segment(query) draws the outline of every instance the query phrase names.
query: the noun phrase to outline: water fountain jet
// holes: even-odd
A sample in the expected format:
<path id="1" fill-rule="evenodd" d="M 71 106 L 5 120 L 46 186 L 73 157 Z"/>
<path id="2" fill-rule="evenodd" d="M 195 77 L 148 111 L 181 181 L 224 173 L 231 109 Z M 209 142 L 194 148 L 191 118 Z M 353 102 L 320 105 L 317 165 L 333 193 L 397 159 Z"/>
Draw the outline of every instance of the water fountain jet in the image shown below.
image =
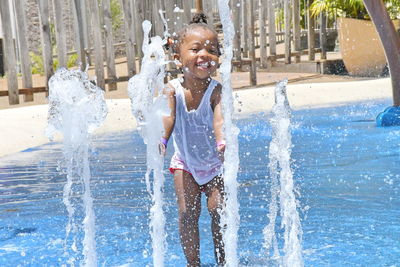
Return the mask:
<path id="1" fill-rule="evenodd" d="M 131 100 L 132 113 L 138 122 L 139 130 L 146 145 L 147 170 L 145 175 L 147 190 L 151 196 L 153 205 L 150 210 L 150 224 L 153 252 L 153 260 L 154 266 L 164 266 L 164 260 L 166 247 L 165 216 L 163 210 L 163 189 L 165 178 L 163 173 L 164 163 L 164 158 L 159 152 L 159 141 L 162 136 L 163 128 L 162 117 L 170 113 L 167 100 L 162 91 L 164 87 L 165 65 L 168 63 L 163 49 L 165 42 L 161 37 L 156 36 L 149 39 L 152 24 L 148 21 L 144 21 L 142 25 L 144 34 L 144 39 L 142 48 L 144 56 L 142 62 L 142 67 L 140 73 L 136 75 L 129 80 L 128 89 L 129 96 Z M 151 191 L 150 177 L 153 173 L 153 187 Z"/>
<path id="2" fill-rule="evenodd" d="M 283 80 L 276 85 L 275 92 L 275 104 L 272 110 L 272 117 L 270 121 L 272 129 L 272 138 L 269 149 L 269 167 L 271 182 L 271 200 L 269 204 L 269 215 L 268 213 L 269 222 L 263 232 L 265 241 L 264 245 L 268 254 L 272 248 L 273 252 L 272 259 L 278 262 L 279 265 L 284 267 L 295 266 L 301 267 L 304 265 L 302 257 L 302 248 L 301 244 L 302 234 L 300 219 L 297 209 L 296 199 L 294 189 L 293 173 L 291 169 L 291 152 L 292 146 L 290 129 L 291 125 L 291 112 L 286 93 L 286 88 L 287 80 Z M 280 212 L 281 218 L 281 226 L 284 230 L 284 240 L 283 255 L 281 256 L 279 250 L 275 227 L 278 211 Z"/>
<path id="3" fill-rule="evenodd" d="M 49 100 L 48 123 L 46 130 L 46 134 L 51 140 L 56 131 L 62 132 L 64 139 L 64 145 L 63 149 L 66 167 L 67 181 L 64 187 L 63 198 L 68 214 L 68 222 L 66 228 L 66 244 L 68 241 L 68 237 L 71 232 L 74 234 L 72 243 L 70 247 L 74 254 L 77 250 L 77 231 L 79 227 L 75 222 L 75 214 L 76 208 L 71 199 L 73 193 L 73 185 L 78 182 L 83 184 L 83 193 L 82 198 L 85 216 L 83 220 L 84 235 L 83 242 L 83 251 L 84 261 L 82 265 L 87 266 L 97 266 L 97 259 L 95 235 L 95 216 L 93 208 L 93 199 L 91 195 L 90 182 L 91 176 L 89 162 L 89 145 L 90 135 L 104 120 L 107 114 L 107 107 L 104 98 L 104 91 L 92 83 L 89 79 L 86 72 L 75 70 L 60 69 L 49 79 Z M 67 263 L 74 265 L 76 259 L 71 255 Z"/>

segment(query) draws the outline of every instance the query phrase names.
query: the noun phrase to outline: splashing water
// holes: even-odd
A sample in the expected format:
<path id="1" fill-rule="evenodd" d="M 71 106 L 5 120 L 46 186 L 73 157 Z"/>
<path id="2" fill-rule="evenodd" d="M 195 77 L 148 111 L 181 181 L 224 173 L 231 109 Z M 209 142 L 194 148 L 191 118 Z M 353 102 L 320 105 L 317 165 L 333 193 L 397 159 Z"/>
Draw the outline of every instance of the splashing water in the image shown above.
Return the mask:
<path id="1" fill-rule="evenodd" d="M 76 233 L 79 227 L 75 224 L 75 213 L 76 209 L 71 199 L 73 193 L 73 187 L 74 183 L 78 182 L 83 184 L 83 201 L 85 212 L 85 217 L 83 221 L 84 234 L 83 245 L 84 266 L 97 266 L 97 259 L 95 237 L 95 216 L 93 208 L 93 201 L 90 188 L 90 178 L 91 178 L 88 155 L 89 147 L 89 138 L 94 129 L 100 126 L 107 114 L 107 107 L 104 98 L 104 91 L 90 82 L 86 73 L 79 70 L 75 70 L 59 69 L 49 80 L 49 100 L 48 123 L 46 130 L 46 134 L 51 140 L 57 130 L 61 132 L 64 138 L 64 146 L 63 150 L 66 164 L 67 181 L 64 187 L 63 198 L 68 214 L 68 222 L 66 228 L 66 243 L 67 245 L 70 232 L 74 234 L 72 243 L 70 247 L 75 254 L 77 251 L 77 237 Z M 76 258 L 65 251 L 69 257 L 68 263 L 74 267 Z"/>
<path id="2" fill-rule="evenodd" d="M 233 109 L 233 99 L 231 83 L 231 62 L 233 55 L 233 47 L 234 27 L 230 15 L 229 0 L 218 0 L 218 4 L 220 16 L 224 34 L 224 51 L 222 63 L 220 69 L 222 80 L 222 102 L 224 122 L 224 133 L 227 145 L 226 146 L 224 166 L 224 185 L 226 193 L 225 206 L 222 212 L 221 227 L 222 225 L 226 260 L 226 266 L 238 266 L 237 247 L 237 234 L 240 220 L 239 213 L 239 205 L 237 199 L 237 188 L 238 184 L 236 179 L 239 165 L 238 140 L 239 129 L 232 123 Z"/>
<path id="3" fill-rule="evenodd" d="M 150 210 L 150 224 L 153 253 L 153 262 L 154 266 L 164 266 L 165 249 L 166 245 L 165 222 L 165 216 L 163 212 L 163 187 L 165 178 L 163 173 L 164 159 L 160 154 L 158 145 L 164 129 L 163 128 L 162 117 L 170 113 L 166 97 L 162 93 L 164 86 L 165 66 L 167 63 L 163 48 L 164 41 L 161 37 L 157 36 L 151 38 L 151 42 L 149 42 L 149 34 L 152 26 L 149 21 L 144 21 L 142 25 L 144 34 L 144 39 L 142 48 L 144 56 L 142 62 L 142 67 L 140 73 L 131 78 L 128 85 L 128 91 L 132 106 L 131 110 L 138 123 L 138 128 L 144 141 L 147 146 L 147 171 L 145 176 L 146 180 L 147 189 L 152 198 L 153 205 Z M 153 172 L 153 192 L 151 191 L 150 176 Z"/>
<path id="4" fill-rule="evenodd" d="M 273 249 L 273 254 L 272 259 L 276 260 L 280 266 L 300 267 L 304 265 L 302 257 L 302 245 L 301 247 L 302 232 L 299 215 L 297 210 L 294 189 L 293 175 L 290 164 L 291 150 L 292 146 L 290 128 L 291 111 L 289 105 L 286 94 L 286 88 L 287 80 L 283 80 L 276 85 L 275 92 L 275 104 L 272 110 L 272 117 L 270 121 L 272 129 L 272 138 L 269 150 L 269 168 L 271 180 L 271 200 L 269 206 L 269 223 L 264 229 L 265 246 L 268 254 Z M 280 255 L 278 245 L 277 237 L 275 231 L 275 227 L 278 210 L 280 205 L 280 213 L 282 218 L 281 225 L 284 230 L 284 239 L 283 256 Z"/>

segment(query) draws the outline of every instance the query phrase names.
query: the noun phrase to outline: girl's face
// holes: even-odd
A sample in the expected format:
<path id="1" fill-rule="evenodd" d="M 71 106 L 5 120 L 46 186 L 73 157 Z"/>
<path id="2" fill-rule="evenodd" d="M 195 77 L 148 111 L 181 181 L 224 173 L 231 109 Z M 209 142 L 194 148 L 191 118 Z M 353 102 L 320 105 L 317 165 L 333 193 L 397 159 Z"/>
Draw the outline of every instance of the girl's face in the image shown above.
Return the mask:
<path id="1" fill-rule="evenodd" d="M 188 75 L 196 79 L 201 79 L 201 80 L 209 78 L 211 74 L 215 72 L 218 67 L 219 52 L 218 39 L 215 33 L 208 29 L 202 28 L 199 27 L 186 33 L 186 34 L 180 45 L 179 52 L 177 59 L 181 62 L 185 77 Z"/>

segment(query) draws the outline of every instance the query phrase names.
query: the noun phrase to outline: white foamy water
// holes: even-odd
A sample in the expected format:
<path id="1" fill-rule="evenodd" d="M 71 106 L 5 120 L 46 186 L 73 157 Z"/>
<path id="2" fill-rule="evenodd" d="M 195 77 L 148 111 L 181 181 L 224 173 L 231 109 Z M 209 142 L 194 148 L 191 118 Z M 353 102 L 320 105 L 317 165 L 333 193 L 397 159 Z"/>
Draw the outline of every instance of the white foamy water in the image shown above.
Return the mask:
<path id="1" fill-rule="evenodd" d="M 63 148 L 67 180 L 64 187 L 63 200 L 67 210 L 69 218 L 66 228 L 66 237 L 65 244 L 71 249 L 66 248 L 66 252 L 69 258 L 67 263 L 73 266 L 76 264 L 77 242 L 77 231 L 81 226 L 76 223 L 75 212 L 78 207 L 72 202 L 73 188 L 73 184 L 80 183 L 83 185 L 83 193 L 82 198 L 85 214 L 82 224 L 84 229 L 83 250 L 84 261 L 78 265 L 87 266 L 97 266 L 97 258 L 95 236 L 95 216 L 93 208 L 93 200 L 91 196 L 90 181 L 91 178 L 88 153 L 89 149 L 90 133 L 102 124 L 107 114 L 107 107 L 104 98 L 104 92 L 98 87 L 91 83 L 86 73 L 79 70 L 75 70 L 60 69 L 49 79 L 49 100 L 48 123 L 46 130 L 46 135 L 51 139 L 58 130 L 63 136 Z M 73 234 L 72 241 L 69 243 L 69 234 Z"/>
<path id="2" fill-rule="evenodd" d="M 272 129 L 272 138 L 269 149 L 269 169 L 271 181 L 271 199 L 269 205 L 268 224 L 264 229 L 265 246 L 268 254 L 272 251 L 272 259 L 276 260 L 280 266 L 289 267 L 299 267 L 304 266 L 302 255 L 302 232 L 299 214 L 297 210 L 296 199 L 294 188 L 293 173 L 291 167 L 291 153 L 292 149 L 291 134 L 291 111 L 286 94 L 286 89 L 287 79 L 278 83 L 275 89 L 275 104 L 272 110 L 272 117 L 270 121 Z M 276 232 L 276 219 L 280 211 L 281 221 L 281 226 L 284 230 L 284 238 L 283 255 L 280 255 Z"/>
<path id="3" fill-rule="evenodd" d="M 144 33 L 144 39 L 142 48 L 144 56 L 142 62 L 142 67 L 140 73 L 131 78 L 128 85 L 128 91 L 132 106 L 132 113 L 137 120 L 139 130 L 144 141 L 147 146 L 147 162 L 146 183 L 148 192 L 151 194 L 153 204 L 150 210 L 150 229 L 152 241 L 153 255 L 153 262 L 154 266 L 164 266 L 164 262 L 166 246 L 165 217 L 163 210 L 164 201 L 163 198 L 163 189 L 165 177 L 163 173 L 164 161 L 164 157 L 160 155 L 158 145 L 164 130 L 162 121 L 162 117 L 170 113 L 166 97 L 162 93 L 164 86 L 165 66 L 167 63 L 163 47 L 165 40 L 158 36 L 153 37 L 149 41 L 149 34 L 152 26 L 149 21 L 144 21 L 142 25 Z M 153 187 L 151 188 L 150 176 L 153 175 Z"/>
<path id="4" fill-rule="evenodd" d="M 232 119 L 233 115 L 233 96 L 231 82 L 231 63 L 233 55 L 233 48 L 234 26 L 231 17 L 231 11 L 229 7 L 229 0 L 218 0 L 218 4 L 221 21 L 224 34 L 223 47 L 223 54 L 222 63 L 220 67 L 220 71 L 222 79 L 222 103 L 224 122 L 224 133 L 226 140 L 226 146 L 224 166 L 224 184 L 226 193 L 225 202 L 225 206 L 222 212 L 221 226 L 223 230 L 223 238 L 225 250 L 226 263 L 225 266 L 238 266 L 237 247 L 237 242 L 238 238 L 237 234 L 240 222 L 239 209 L 239 204 L 237 198 L 237 175 L 239 163 L 238 144 L 238 138 L 239 130 L 234 124 Z"/>

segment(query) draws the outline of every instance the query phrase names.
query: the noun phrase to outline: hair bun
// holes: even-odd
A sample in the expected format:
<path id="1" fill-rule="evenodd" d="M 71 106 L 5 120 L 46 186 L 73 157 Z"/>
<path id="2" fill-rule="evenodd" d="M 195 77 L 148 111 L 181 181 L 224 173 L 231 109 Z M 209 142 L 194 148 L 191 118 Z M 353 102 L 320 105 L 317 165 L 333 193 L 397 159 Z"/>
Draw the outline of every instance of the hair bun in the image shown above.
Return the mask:
<path id="1" fill-rule="evenodd" d="M 202 23 L 207 24 L 207 16 L 203 13 L 196 13 L 193 17 L 189 24 L 197 24 Z"/>

